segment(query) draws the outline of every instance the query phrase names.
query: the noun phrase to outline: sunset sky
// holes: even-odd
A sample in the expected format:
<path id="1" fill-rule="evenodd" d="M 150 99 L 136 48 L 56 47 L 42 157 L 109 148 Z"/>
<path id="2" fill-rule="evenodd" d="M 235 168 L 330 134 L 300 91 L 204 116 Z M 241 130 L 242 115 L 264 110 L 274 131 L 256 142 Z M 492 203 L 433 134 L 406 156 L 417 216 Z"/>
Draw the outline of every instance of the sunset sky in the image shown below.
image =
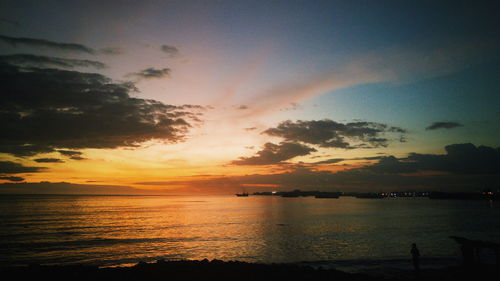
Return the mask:
<path id="1" fill-rule="evenodd" d="M 92 1 L 7 1 L 0 3 L 0 128 L 0 193 L 206 194 L 298 189 L 348 191 L 426 190 L 471 191 L 500 188 L 500 17 L 493 1 Z"/>

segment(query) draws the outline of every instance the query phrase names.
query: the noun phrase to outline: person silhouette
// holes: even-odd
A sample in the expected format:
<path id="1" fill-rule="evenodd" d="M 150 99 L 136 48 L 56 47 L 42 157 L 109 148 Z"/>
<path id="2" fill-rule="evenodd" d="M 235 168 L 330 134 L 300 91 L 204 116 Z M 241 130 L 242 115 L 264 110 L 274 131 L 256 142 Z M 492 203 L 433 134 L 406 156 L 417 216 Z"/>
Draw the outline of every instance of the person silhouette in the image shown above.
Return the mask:
<path id="1" fill-rule="evenodd" d="M 416 245 L 416 243 L 412 243 L 411 251 L 410 252 L 412 256 L 412 260 L 416 275 L 419 276 L 420 272 L 420 265 L 419 263 L 420 253 Z"/>

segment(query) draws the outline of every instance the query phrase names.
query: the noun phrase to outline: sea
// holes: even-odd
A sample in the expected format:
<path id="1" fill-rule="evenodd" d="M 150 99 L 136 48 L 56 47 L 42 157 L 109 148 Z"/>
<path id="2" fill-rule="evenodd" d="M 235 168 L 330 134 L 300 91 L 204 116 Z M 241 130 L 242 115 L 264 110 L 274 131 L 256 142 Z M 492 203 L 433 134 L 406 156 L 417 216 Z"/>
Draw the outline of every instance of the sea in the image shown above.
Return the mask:
<path id="1" fill-rule="evenodd" d="M 337 199 L 318 199 L 310 197 L 286 198 L 271 196 L 237 197 L 233 195 L 221 196 L 113 196 L 73 195 L 0 195 L 0 267 L 34 264 L 51 265 L 87 264 L 101 267 L 131 265 L 141 261 L 217 259 L 227 261 L 233 260 L 264 263 L 293 263 L 326 268 L 335 268 L 350 272 L 359 272 L 382 269 L 411 270 L 410 244 L 416 243 L 422 257 L 422 267 L 450 266 L 460 262 L 461 254 L 459 245 L 451 239 L 451 235 L 500 243 L 500 201 L 436 200 L 425 198 L 360 199 L 352 197 L 341 197 Z M 493 253 L 481 253 L 487 261 Z"/>

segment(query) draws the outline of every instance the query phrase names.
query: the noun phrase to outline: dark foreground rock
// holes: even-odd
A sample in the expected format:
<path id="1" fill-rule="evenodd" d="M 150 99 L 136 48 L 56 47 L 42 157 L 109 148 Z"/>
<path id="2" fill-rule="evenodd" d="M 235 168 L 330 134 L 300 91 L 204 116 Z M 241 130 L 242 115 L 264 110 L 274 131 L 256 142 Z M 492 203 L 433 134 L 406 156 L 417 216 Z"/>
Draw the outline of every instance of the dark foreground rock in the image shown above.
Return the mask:
<path id="1" fill-rule="evenodd" d="M 155 263 L 141 263 L 131 267 L 124 267 L 102 268 L 87 266 L 33 266 L 12 268 L 1 270 L 2 277 L 9 277 L 2 280 L 67 280 L 71 281 L 80 280 L 145 280 L 213 281 L 281 280 L 380 280 L 362 275 L 345 273 L 337 270 L 324 270 L 288 264 L 263 264 L 239 262 L 225 262 L 217 260 L 209 261 L 159 261 Z"/>
<path id="2" fill-rule="evenodd" d="M 85 280 L 138 280 L 145 281 L 149 280 L 188 281 L 221 281 L 282 280 L 292 281 L 305 280 L 311 281 L 318 280 L 358 281 L 365 280 L 370 281 L 389 280 L 381 277 L 359 274 L 347 273 L 332 269 L 315 269 L 311 267 L 288 264 L 265 264 L 238 262 L 225 262 L 217 260 L 205 261 L 158 261 L 154 263 L 140 263 L 135 266 L 127 267 L 102 268 L 80 265 L 62 266 L 46 266 L 32 265 L 24 267 L 6 268 L 0 270 L 0 275 L 3 280 L 66 280 L 70 281 Z M 498 268 L 491 266 L 481 266 L 472 268 L 465 268 L 457 267 L 425 271 L 418 277 L 411 273 L 390 280 L 437 280 L 441 281 L 448 280 L 498 280 Z"/>

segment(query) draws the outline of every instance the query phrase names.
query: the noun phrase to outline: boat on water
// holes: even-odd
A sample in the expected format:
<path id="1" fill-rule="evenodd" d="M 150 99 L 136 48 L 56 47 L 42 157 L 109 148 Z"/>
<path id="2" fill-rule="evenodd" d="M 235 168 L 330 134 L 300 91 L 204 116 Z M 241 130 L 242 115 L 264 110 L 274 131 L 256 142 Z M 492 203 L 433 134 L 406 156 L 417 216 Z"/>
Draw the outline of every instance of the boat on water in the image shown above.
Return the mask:
<path id="1" fill-rule="evenodd" d="M 244 192 L 242 193 L 240 193 L 234 194 L 238 197 L 247 197 L 250 195 L 248 193 Z"/>

